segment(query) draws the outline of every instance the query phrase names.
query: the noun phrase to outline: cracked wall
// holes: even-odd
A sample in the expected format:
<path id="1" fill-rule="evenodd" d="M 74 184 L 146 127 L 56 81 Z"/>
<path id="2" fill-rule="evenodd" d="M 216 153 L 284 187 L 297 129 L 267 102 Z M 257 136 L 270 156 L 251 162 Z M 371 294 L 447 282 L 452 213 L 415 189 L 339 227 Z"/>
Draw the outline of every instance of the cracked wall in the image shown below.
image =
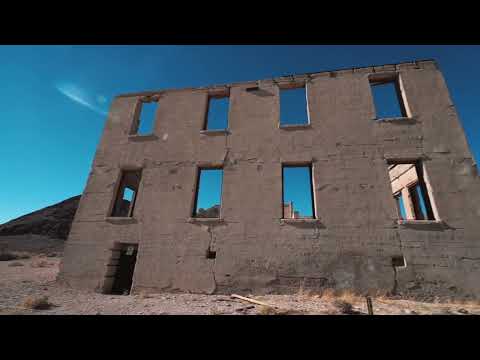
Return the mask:
<path id="1" fill-rule="evenodd" d="M 360 291 L 393 290 L 396 270 L 397 290 L 403 292 L 447 293 L 453 295 L 480 295 L 480 250 L 479 245 L 480 185 L 475 164 L 442 75 L 433 60 L 410 63 L 342 70 L 207 88 L 172 90 L 120 96 L 114 100 L 67 243 L 59 279 L 75 287 L 101 291 L 112 247 L 118 242 L 139 244 L 132 291 L 147 290 L 183 291 L 203 293 L 254 292 L 296 292 L 300 287 L 316 289 L 326 286 Z M 422 158 L 442 223 L 399 224 L 388 173 L 387 160 Z M 282 222 L 282 163 L 312 162 L 317 222 Z M 399 72 L 411 117 L 392 121 L 376 121 L 368 75 Z M 192 219 L 197 166 L 220 166 L 224 168 L 221 219 L 217 221 Z M 143 169 L 133 219 L 118 222 L 108 217 L 121 169 Z M 306 82 L 310 123 L 306 126 L 279 128 L 279 88 L 292 86 Z M 229 97 L 229 131 L 202 132 L 209 95 L 227 93 Z M 138 110 L 137 103 L 147 95 L 154 95 L 159 103 L 152 136 L 129 135 Z M 392 256 L 405 256 L 407 267 L 395 270 L 391 266 Z M 216 251 L 216 259 L 207 259 L 206 250 Z M 258 85 L 258 91 L 245 90 Z"/>

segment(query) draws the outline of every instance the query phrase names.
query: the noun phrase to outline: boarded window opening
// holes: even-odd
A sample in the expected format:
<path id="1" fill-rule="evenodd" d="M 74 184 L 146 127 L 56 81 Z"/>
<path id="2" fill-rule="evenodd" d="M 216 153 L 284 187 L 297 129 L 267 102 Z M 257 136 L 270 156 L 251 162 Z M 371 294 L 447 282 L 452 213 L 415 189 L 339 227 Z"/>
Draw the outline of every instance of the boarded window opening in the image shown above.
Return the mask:
<path id="1" fill-rule="evenodd" d="M 203 130 L 224 130 L 228 128 L 228 119 L 229 101 L 229 97 L 209 97 L 208 102 L 208 108 L 204 126 Z"/>
<path id="2" fill-rule="evenodd" d="M 430 197 L 424 178 L 422 163 L 419 161 L 407 163 L 390 163 L 388 167 L 389 174 L 393 195 L 397 204 L 398 217 L 402 220 L 435 220 Z"/>
<path id="3" fill-rule="evenodd" d="M 129 217 L 133 216 L 133 213 L 137 194 L 141 178 L 141 170 L 136 170 L 134 171 L 123 171 L 114 204 L 112 210 L 111 217 Z"/>
<path id="4" fill-rule="evenodd" d="M 304 85 L 303 87 L 287 89 L 280 89 L 280 126 L 297 125 L 305 125 L 309 123 L 308 117 L 307 104 L 307 99 L 306 88 Z"/>
<path id="5" fill-rule="evenodd" d="M 193 215 L 193 217 L 202 218 L 220 218 L 220 212 L 222 191 L 223 173 L 223 169 L 219 168 L 200 168 L 198 171 L 196 193 Z"/>
<path id="6" fill-rule="evenodd" d="M 155 121 L 156 113 L 158 102 L 151 102 L 141 101 L 139 105 L 139 113 L 138 115 L 131 133 L 137 135 L 148 135 L 153 133 Z"/>
<path id="7" fill-rule="evenodd" d="M 380 81 L 370 80 L 371 87 L 373 96 L 377 119 L 401 117 L 407 117 L 404 104 L 404 101 L 402 97 L 398 77 L 389 77 L 388 79 L 384 79 Z"/>
<path id="8" fill-rule="evenodd" d="M 314 201 L 312 177 L 312 169 L 311 165 L 302 166 L 292 165 L 283 165 L 282 169 L 283 197 L 283 211 L 282 218 L 287 219 L 315 219 Z"/>

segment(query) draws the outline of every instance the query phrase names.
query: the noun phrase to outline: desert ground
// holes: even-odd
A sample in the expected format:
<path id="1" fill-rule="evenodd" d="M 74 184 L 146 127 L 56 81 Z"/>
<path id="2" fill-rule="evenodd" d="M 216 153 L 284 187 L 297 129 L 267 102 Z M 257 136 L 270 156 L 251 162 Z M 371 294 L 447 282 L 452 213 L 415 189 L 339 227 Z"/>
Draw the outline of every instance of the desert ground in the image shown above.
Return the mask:
<path id="1" fill-rule="evenodd" d="M 75 290 L 59 285 L 55 281 L 62 255 L 63 240 L 56 240 L 36 235 L 0 237 L 0 250 L 16 248 L 11 252 L 17 258 L 0 261 L 0 315 L 18 314 L 33 315 L 73 314 L 86 315 L 224 315 L 318 315 L 337 314 L 366 315 L 368 312 L 365 298 L 348 293 L 336 294 L 327 291 L 321 294 L 313 294 L 300 290 L 294 295 L 284 295 L 246 296 L 271 306 L 259 305 L 226 295 L 180 294 L 176 293 L 140 294 L 126 296 L 101 294 Z M 372 302 L 374 315 L 480 315 L 480 304 L 452 302 L 447 303 L 423 302 L 382 297 L 373 297 Z"/>

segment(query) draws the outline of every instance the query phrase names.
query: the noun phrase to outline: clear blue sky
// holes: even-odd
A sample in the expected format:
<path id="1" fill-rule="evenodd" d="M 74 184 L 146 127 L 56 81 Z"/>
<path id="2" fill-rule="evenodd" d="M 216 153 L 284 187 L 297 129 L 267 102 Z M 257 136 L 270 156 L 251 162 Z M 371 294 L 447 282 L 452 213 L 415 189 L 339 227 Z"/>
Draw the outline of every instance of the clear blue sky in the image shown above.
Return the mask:
<path id="1" fill-rule="evenodd" d="M 0 223 L 81 193 L 84 187 L 111 101 L 116 94 L 154 89 L 191 87 L 267 78 L 295 73 L 312 72 L 347 67 L 400 62 L 423 58 L 435 58 L 440 64 L 467 135 L 468 140 L 476 159 L 480 158 L 480 108 L 479 104 L 480 84 L 480 46 L 0 46 L 0 93 L 3 130 L 0 136 L 3 161 L 0 192 Z"/>

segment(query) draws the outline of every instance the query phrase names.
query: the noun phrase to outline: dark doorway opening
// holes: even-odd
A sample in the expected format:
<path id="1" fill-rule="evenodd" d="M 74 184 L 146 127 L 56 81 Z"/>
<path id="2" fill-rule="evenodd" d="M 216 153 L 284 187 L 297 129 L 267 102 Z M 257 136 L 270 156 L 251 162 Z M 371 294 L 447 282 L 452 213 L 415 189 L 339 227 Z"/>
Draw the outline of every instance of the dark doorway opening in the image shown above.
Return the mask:
<path id="1" fill-rule="evenodd" d="M 114 277 L 112 288 L 110 293 L 118 295 L 129 295 L 131 290 L 138 249 L 138 245 L 134 244 L 122 244 Z"/>

